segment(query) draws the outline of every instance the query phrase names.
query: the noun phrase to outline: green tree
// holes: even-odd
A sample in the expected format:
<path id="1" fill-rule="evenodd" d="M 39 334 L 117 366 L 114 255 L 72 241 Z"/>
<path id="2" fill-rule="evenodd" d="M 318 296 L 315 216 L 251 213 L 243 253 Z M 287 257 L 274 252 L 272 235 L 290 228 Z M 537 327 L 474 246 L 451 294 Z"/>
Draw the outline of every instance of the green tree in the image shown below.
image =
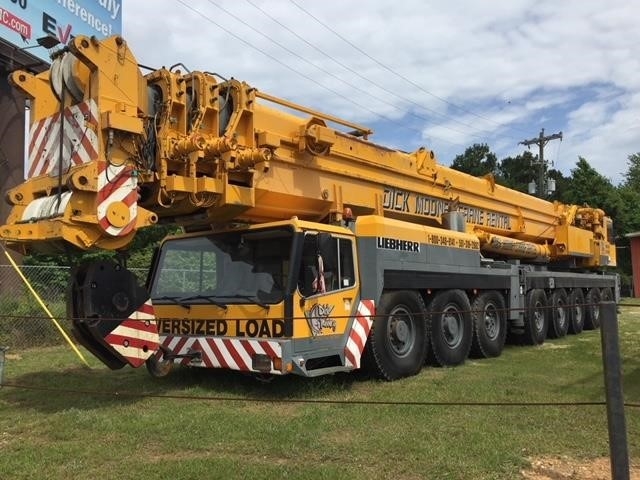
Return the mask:
<path id="1" fill-rule="evenodd" d="M 475 176 L 482 176 L 490 173 L 494 175 L 497 171 L 497 165 L 498 163 L 496 155 L 492 152 L 487 144 L 476 144 L 467 148 L 463 154 L 456 156 L 451 165 L 452 168 L 469 174 Z"/>
<path id="2" fill-rule="evenodd" d="M 563 195 L 563 199 L 566 203 L 570 203 L 580 205 L 587 205 L 591 207 L 603 209 L 615 222 L 619 231 L 624 230 L 626 215 L 623 202 L 618 189 L 614 186 L 610 180 L 599 173 L 592 167 L 585 158 L 580 156 L 575 168 L 571 170 L 572 176 L 570 188 Z"/>
<path id="3" fill-rule="evenodd" d="M 526 193 L 528 192 L 528 184 L 537 178 L 538 174 L 537 168 L 534 164 L 535 157 L 530 151 L 526 151 L 515 157 L 507 157 L 501 160 L 498 167 L 498 182 L 507 187 Z"/>

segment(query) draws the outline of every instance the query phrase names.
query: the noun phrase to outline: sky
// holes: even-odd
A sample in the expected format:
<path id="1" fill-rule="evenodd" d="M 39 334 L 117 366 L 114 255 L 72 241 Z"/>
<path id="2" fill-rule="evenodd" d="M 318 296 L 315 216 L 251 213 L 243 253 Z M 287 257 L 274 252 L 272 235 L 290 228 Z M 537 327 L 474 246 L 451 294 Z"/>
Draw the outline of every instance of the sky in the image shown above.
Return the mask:
<path id="1" fill-rule="evenodd" d="M 375 131 L 371 141 L 410 152 L 423 145 L 434 150 L 440 163 L 447 165 L 473 143 L 486 143 L 500 159 L 527 150 L 519 142 L 537 137 L 543 128 L 546 135 L 562 132 L 563 139 L 548 141 L 543 154 L 550 166 L 569 176 L 580 156 L 616 185 L 623 181 L 629 155 L 640 152 L 640 2 L 625 0 L 514 0 L 495 2 L 483 0 L 325 0 L 318 2 L 296 0 L 126 0 L 123 7 L 123 35 L 141 64 L 157 67 L 181 63 L 190 70 L 208 71 L 242 80 L 262 91 L 369 127 Z"/>

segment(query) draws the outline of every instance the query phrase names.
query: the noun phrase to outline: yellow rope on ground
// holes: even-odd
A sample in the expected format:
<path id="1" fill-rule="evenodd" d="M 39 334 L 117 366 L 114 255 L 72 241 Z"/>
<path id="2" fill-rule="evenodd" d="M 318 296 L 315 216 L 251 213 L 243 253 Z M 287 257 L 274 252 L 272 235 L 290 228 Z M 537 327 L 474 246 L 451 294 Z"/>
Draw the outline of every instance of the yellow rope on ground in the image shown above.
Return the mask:
<path id="1" fill-rule="evenodd" d="M 52 321 L 63 337 L 86 367 L 90 368 L 90 366 L 82 354 L 59 323 L 55 318 L 41 298 L 33 288 L 5 247 L 1 242 L 0 246 L 14 269 L 23 281 L 31 293 L 42 308 Z"/>

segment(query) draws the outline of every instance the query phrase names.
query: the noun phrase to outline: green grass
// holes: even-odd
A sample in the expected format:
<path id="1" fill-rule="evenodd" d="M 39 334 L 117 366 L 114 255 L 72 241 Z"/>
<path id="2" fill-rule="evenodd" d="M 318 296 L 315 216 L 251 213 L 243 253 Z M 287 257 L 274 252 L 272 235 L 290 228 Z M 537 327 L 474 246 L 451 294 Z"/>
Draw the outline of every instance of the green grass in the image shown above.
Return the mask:
<path id="1" fill-rule="evenodd" d="M 508 347 L 499 359 L 468 361 L 464 366 L 450 369 L 426 368 L 417 376 L 392 383 L 377 382 L 356 374 L 307 379 L 288 376 L 266 384 L 233 372 L 183 369 L 164 380 L 152 380 L 143 369 L 111 372 L 91 358 L 92 370 L 82 368 L 73 353 L 61 346 L 10 352 L 5 368 L 5 383 L 82 392 L 44 391 L 4 386 L 0 391 L 0 470 L 2 478 L 21 479 L 257 478 L 350 479 L 396 478 L 473 479 L 514 479 L 530 459 L 548 455 L 567 456 L 578 461 L 608 455 L 606 412 L 603 406 L 537 407 L 480 407 L 293 403 L 286 400 L 453 402 L 579 402 L 604 400 L 599 332 L 586 332 L 537 347 Z M 640 307 L 623 307 L 620 317 L 621 344 L 624 366 L 624 389 L 627 402 L 640 403 Z M 631 459 L 640 459 L 640 408 L 625 410 Z M 227 398 L 218 400 L 143 397 L 136 394 Z"/>

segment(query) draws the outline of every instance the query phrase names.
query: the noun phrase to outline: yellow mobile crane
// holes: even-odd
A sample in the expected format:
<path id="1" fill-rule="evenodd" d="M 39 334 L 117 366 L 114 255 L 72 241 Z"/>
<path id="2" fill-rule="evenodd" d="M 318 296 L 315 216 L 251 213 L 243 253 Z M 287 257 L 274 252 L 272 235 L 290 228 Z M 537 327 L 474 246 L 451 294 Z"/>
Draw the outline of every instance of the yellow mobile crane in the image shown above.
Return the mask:
<path id="1" fill-rule="evenodd" d="M 67 251 L 71 248 L 124 250 L 139 229 L 161 222 L 184 226 L 186 233 L 165 238 L 154 257 L 145 289 L 121 263 L 101 261 L 75 268 L 67 306 L 78 340 L 112 369 L 145 364 L 153 375 L 164 376 L 176 364 L 272 374 L 318 375 L 368 366 L 376 375 L 389 380 L 418 373 L 428 355 L 439 365 L 460 365 L 471 351 L 480 356 L 499 356 L 508 330 L 529 345 L 598 325 L 598 301 L 614 297 L 616 277 L 598 271 L 616 264 L 610 220 L 601 209 L 545 201 L 499 186 L 492 177 L 476 178 L 438 164 L 433 152 L 423 147 L 409 154 L 370 142 L 370 129 L 266 94 L 243 82 L 211 73 L 162 68 L 143 75 L 127 44 L 119 35 L 102 41 L 80 35 L 54 56 L 50 70 L 35 76 L 20 70 L 11 75 L 12 84 L 32 100 L 28 179 L 6 195 L 13 208 L 0 237 L 18 251 Z"/>

